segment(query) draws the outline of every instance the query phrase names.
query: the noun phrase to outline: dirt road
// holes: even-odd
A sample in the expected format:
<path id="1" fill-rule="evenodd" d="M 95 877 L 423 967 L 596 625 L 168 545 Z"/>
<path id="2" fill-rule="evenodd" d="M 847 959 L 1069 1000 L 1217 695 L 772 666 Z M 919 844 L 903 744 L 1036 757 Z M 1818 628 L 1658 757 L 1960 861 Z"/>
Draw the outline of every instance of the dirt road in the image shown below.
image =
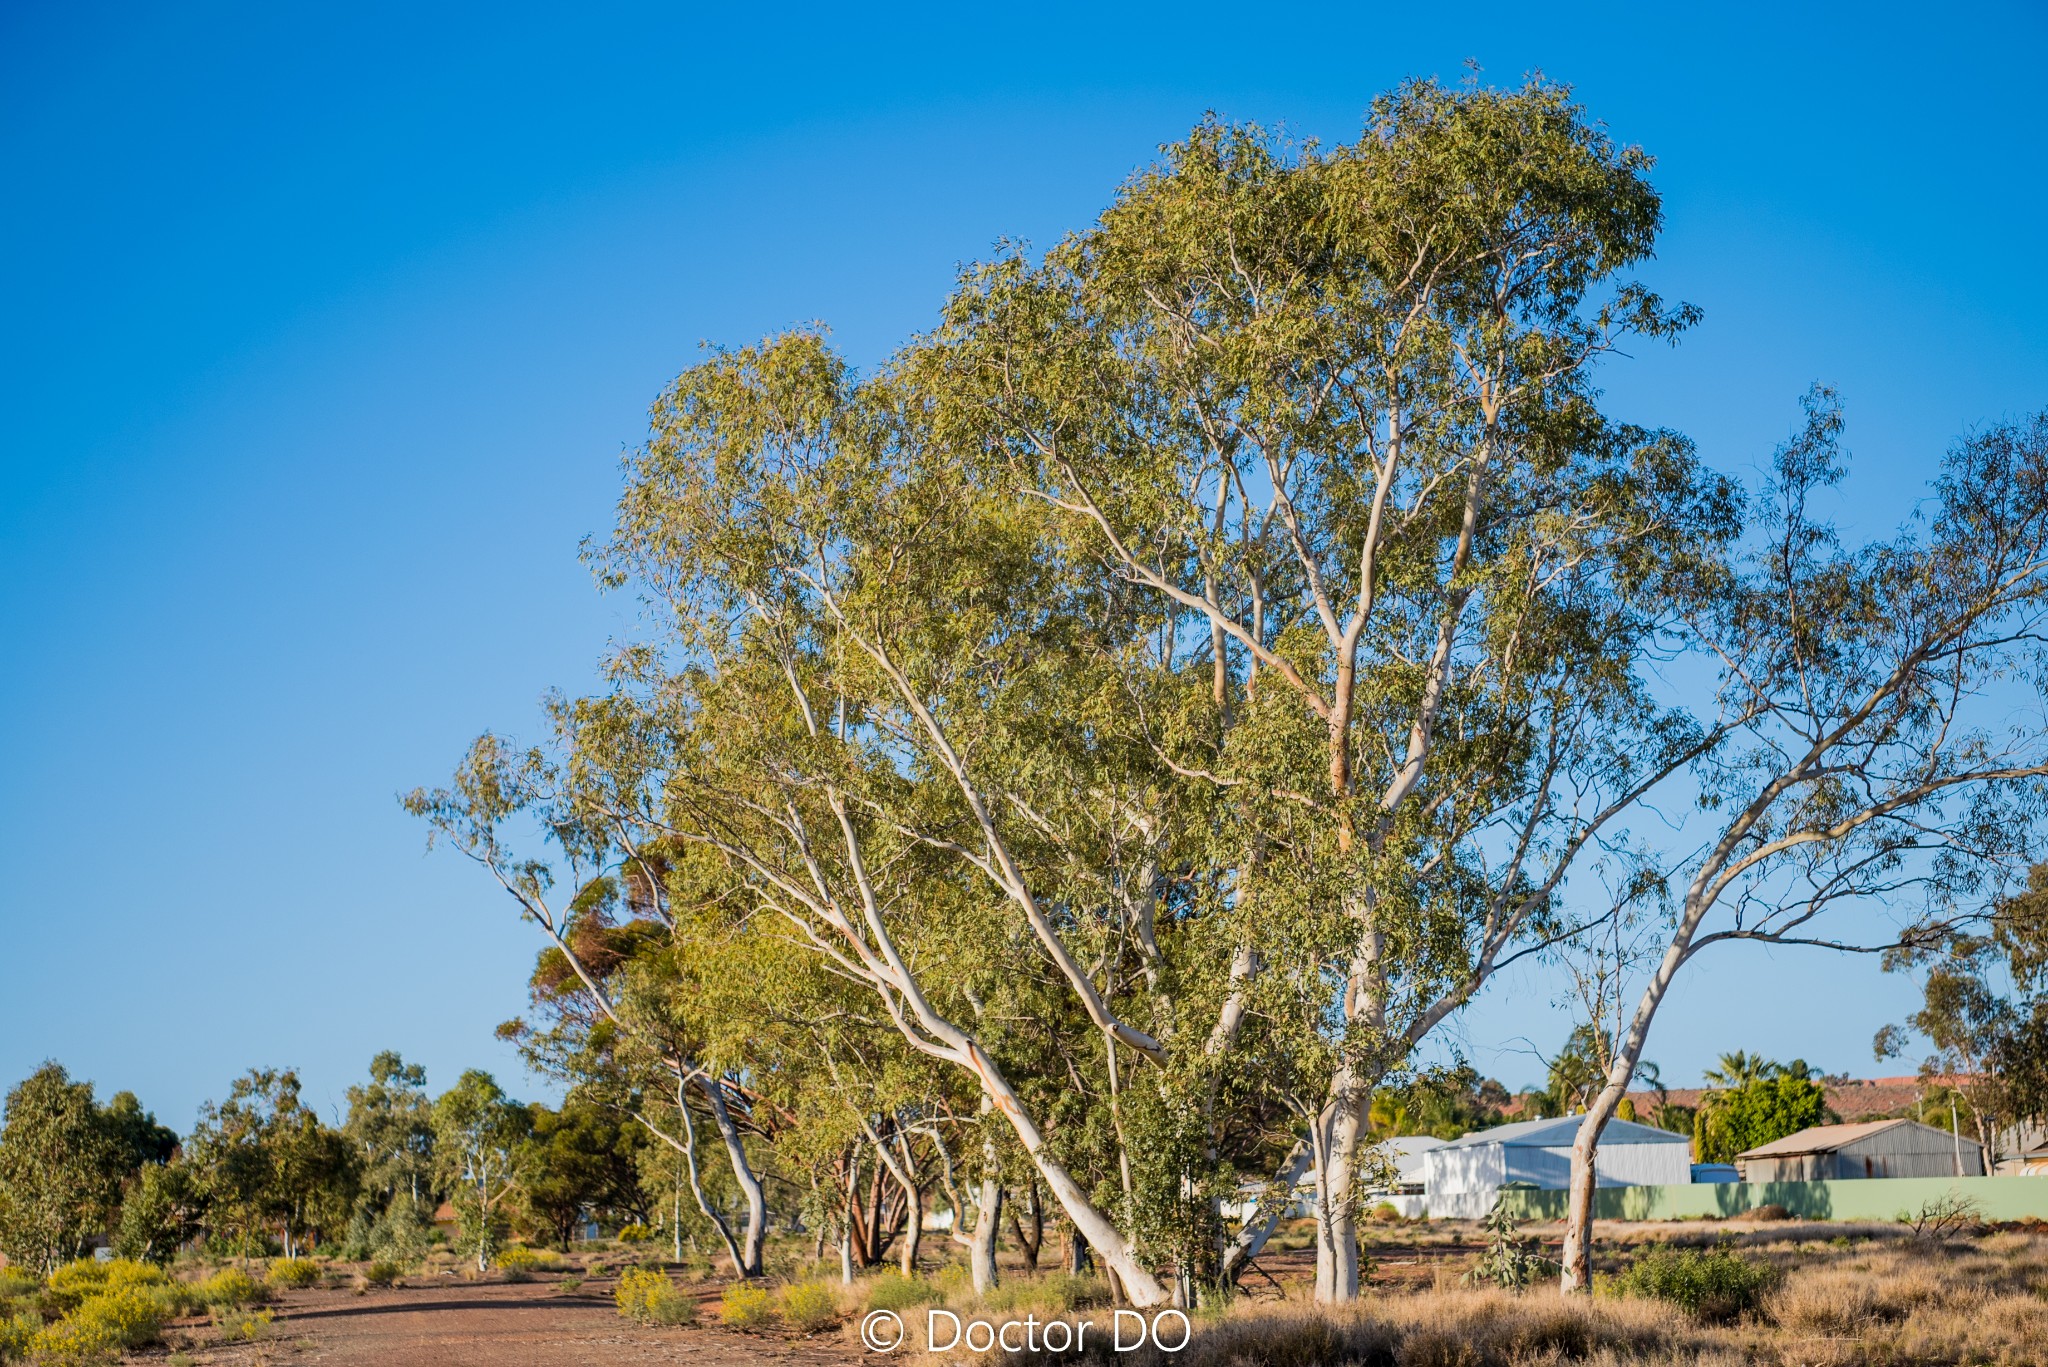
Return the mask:
<path id="1" fill-rule="evenodd" d="M 716 1304 L 707 1299 L 702 1325 L 676 1328 L 644 1328 L 620 1319 L 610 1302 L 610 1282 L 593 1282 L 572 1295 L 560 1292 L 550 1280 L 520 1284 L 472 1284 L 454 1281 L 357 1295 L 344 1289 L 291 1292 L 273 1307 L 277 1319 L 266 1340 L 248 1345 L 194 1345 L 183 1350 L 192 1362 L 210 1367 L 297 1367 L 566 1367 L 583 1364 L 685 1363 L 716 1367 L 772 1363 L 795 1367 L 853 1367 L 864 1355 L 835 1332 L 809 1338 L 746 1335 L 716 1325 Z M 142 1359 L 162 1366 L 168 1349 Z"/>

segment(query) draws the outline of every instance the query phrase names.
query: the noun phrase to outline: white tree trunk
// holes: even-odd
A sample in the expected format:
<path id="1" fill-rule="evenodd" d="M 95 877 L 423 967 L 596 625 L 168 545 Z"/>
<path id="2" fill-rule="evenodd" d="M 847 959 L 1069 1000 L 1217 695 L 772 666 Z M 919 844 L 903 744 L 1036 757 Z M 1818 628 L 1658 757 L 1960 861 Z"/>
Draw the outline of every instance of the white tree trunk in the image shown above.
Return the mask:
<path id="1" fill-rule="evenodd" d="M 976 1292 L 984 1294 L 996 1287 L 999 1279 L 996 1257 L 1003 1193 L 1000 1182 L 993 1174 L 982 1178 L 978 1195 L 977 1220 L 970 1252 L 972 1283 Z"/>
<path id="2" fill-rule="evenodd" d="M 712 1115 L 724 1142 L 735 1178 L 744 1194 L 749 1207 L 739 1274 L 742 1278 L 762 1276 L 767 1212 L 762 1184 L 750 1165 L 740 1133 L 724 1100 L 722 1083 L 718 1079 L 700 1075 L 700 1088 L 708 1098 Z"/>

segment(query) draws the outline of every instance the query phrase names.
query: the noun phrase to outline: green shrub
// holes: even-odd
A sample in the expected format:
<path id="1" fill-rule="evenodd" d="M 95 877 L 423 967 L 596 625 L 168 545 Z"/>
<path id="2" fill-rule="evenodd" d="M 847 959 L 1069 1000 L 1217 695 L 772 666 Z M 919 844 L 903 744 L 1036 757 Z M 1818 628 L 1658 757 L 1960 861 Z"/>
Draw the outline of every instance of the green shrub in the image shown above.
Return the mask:
<path id="1" fill-rule="evenodd" d="M 1752 1261 L 1725 1249 L 1704 1250 L 1657 1247 L 1642 1254 L 1612 1282 L 1612 1289 L 1620 1295 L 1659 1300 L 1678 1305 L 1703 1322 L 1729 1321 L 1756 1309 L 1777 1279 L 1777 1272 L 1768 1264 Z"/>
<path id="2" fill-rule="evenodd" d="M 656 1237 L 656 1233 L 652 1228 L 636 1223 L 623 1226 L 618 1232 L 616 1238 L 623 1243 L 632 1244 L 649 1242 Z"/>
<path id="3" fill-rule="evenodd" d="M 367 1285 L 378 1287 L 389 1287 L 395 1284 L 402 1274 L 403 1268 L 395 1261 L 387 1259 L 380 1259 L 371 1262 L 362 1274 Z"/>
<path id="4" fill-rule="evenodd" d="M 502 1249 L 493 1260 L 495 1266 L 509 1282 L 522 1282 L 530 1280 L 534 1271 L 548 1261 L 531 1249 L 521 1246 L 515 1246 Z"/>
<path id="5" fill-rule="evenodd" d="M 197 1297 L 203 1303 L 211 1307 L 240 1306 L 258 1303 L 267 1298 L 266 1290 L 247 1273 L 237 1267 L 223 1268 L 197 1286 Z"/>
<path id="6" fill-rule="evenodd" d="M 271 1263 L 268 1273 L 268 1280 L 274 1285 L 289 1289 L 303 1289 L 316 1283 L 321 1275 L 321 1268 L 314 1260 L 306 1258 L 278 1258 Z"/>
<path id="7" fill-rule="evenodd" d="M 31 1297 L 41 1289 L 40 1278 L 17 1266 L 0 1267 L 0 1300 Z"/>
<path id="8" fill-rule="evenodd" d="M 803 1333 L 813 1333 L 836 1324 L 840 1316 L 837 1298 L 830 1288 L 819 1282 L 801 1282 L 784 1286 L 778 1296 L 779 1309 L 786 1323 Z"/>
<path id="9" fill-rule="evenodd" d="M 673 1325 L 693 1323 L 697 1316 L 697 1305 L 694 1299 L 677 1288 L 665 1273 L 641 1269 L 628 1269 L 621 1277 L 615 1296 L 619 1314 L 640 1323 Z"/>
<path id="10" fill-rule="evenodd" d="M 945 1298 L 941 1289 L 922 1278 L 906 1276 L 897 1271 L 882 1275 L 867 1287 L 867 1304 L 870 1309 L 896 1311 L 941 1303 Z"/>
<path id="11" fill-rule="evenodd" d="M 1000 1313 L 1012 1313 L 1041 1308 L 1055 1316 L 1084 1306 L 1108 1302 L 1107 1287 L 1092 1278 L 1061 1272 L 1029 1280 L 1018 1279 L 1006 1280 L 980 1298 L 983 1309 Z"/>
<path id="12" fill-rule="evenodd" d="M 216 1311 L 212 1317 L 213 1323 L 224 1339 L 231 1342 L 254 1342 L 268 1337 L 274 1325 L 274 1314 L 268 1309 L 248 1309 L 236 1307 L 225 1307 Z"/>
<path id="13" fill-rule="evenodd" d="M 721 1298 L 721 1319 L 727 1325 L 743 1329 L 759 1329 L 770 1323 L 772 1318 L 771 1298 L 767 1289 L 747 1283 L 735 1283 L 727 1288 Z"/>
<path id="14" fill-rule="evenodd" d="M 1482 1224 L 1489 1236 L 1488 1246 L 1465 1275 L 1464 1280 L 1472 1284 L 1490 1284 L 1506 1290 L 1521 1290 L 1554 1273 L 1557 1266 L 1542 1255 L 1538 1244 L 1519 1235 L 1519 1221 L 1507 1208 L 1504 1200 L 1497 1200 Z"/>

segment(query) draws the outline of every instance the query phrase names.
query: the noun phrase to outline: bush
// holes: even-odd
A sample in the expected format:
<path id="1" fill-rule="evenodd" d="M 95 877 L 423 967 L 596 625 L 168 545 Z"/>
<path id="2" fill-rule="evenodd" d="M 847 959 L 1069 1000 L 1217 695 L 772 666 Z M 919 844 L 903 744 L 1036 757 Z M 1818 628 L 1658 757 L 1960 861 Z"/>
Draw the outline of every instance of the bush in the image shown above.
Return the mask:
<path id="1" fill-rule="evenodd" d="M 1767 1222 L 1784 1221 L 1792 1218 L 1789 1210 L 1781 1204 L 1769 1203 L 1751 1209 L 1749 1213 L 1751 1219 Z"/>
<path id="2" fill-rule="evenodd" d="M 866 1303 L 870 1309 L 898 1311 L 942 1303 L 945 1294 L 936 1286 L 921 1278 L 906 1276 L 897 1271 L 883 1275 L 871 1283 L 867 1289 Z"/>
<path id="3" fill-rule="evenodd" d="M 225 1340 L 232 1342 L 253 1342 L 268 1337 L 273 1327 L 274 1319 L 273 1313 L 267 1309 L 252 1310 L 230 1307 L 217 1310 L 212 1318 L 215 1326 Z"/>
<path id="4" fill-rule="evenodd" d="M 721 1298 L 721 1319 L 727 1325 L 743 1329 L 759 1329 L 769 1324 L 772 1318 L 771 1299 L 767 1289 L 748 1283 L 735 1283 L 727 1288 Z"/>
<path id="5" fill-rule="evenodd" d="M 30 1358 L 40 1367 L 95 1367 L 115 1361 L 122 1346 L 106 1325 L 66 1319 L 42 1328 L 31 1340 L 28 1351 Z"/>
<path id="6" fill-rule="evenodd" d="M 259 1303 L 266 1298 L 266 1291 L 249 1274 L 238 1268 L 230 1267 L 221 1270 L 198 1285 L 197 1296 L 202 1303 L 214 1307 L 241 1306 Z"/>
<path id="7" fill-rule="evenodd" d="M 698 1315 L 695 1299 L 679 1290 L 664 1272 L 630 1268 L 622 1274 L 614 1296 L 619 1314 L 644 1324 L 692 1324 Z"/>
<path id="8" fill-rule="evenodd" d="M 280 1258 L 273 1261 L 268 1271 L 268 1279 L 272 1284 L 289 1289 L 303 1289 L 316 1283 L 321 1275 L 320 1266 L 310 1258 Z"/>
<path id="9" fill-rule="evenodd" d="M 786 1323 L 803 1333 L 814 1333 L 836 1324 L 839 1318 L 838 1298 L 827 1286 L 818 1282 L 803 1282 L 784 1286 L 778 1297 L 780 1311 Z"/>
<path id="10" fill-rule="evenodd" d="M 1490 1236 L 1488 1246 L 1465 1275 L 1464 1281 L 1473 1284 L 1490 1284 L 1506 1290 L 1521 1290 L 1554 1273 L 1557 1266 L 1544 1256 L 1535 1241 L 1520 1237 L 1518 1220 L 1507 1210 L 1504 1200 L 1497 1200 L 1482 1225 Z"/>
<path id="11" fill-rule="evenodd" d="M 1776 1271 L 1767 1264 L 1751 1261 L 1725 1249 L 1703 1250 L 1657 1247 L 1644 1253 L 1611 1283 L 1616 1294 L 1659 1300 L 1680 1306 L 1701 1321 L 1712 1322 L 1731 1320 L 1756 1309 L 1778 1278 Z"/>
<path id="12" fill-rule="evenodd" d="M 134 1348 L 159 1341 L 163 1327 L 178 1314 L 177 1298 L 165 1288 L 147 1288 L 130 1285 L 116 1288 L 86 1299 L 67 1319 L 80 1334 L 96 1338 L 103 1337 L 122 1348 Z"/>
<path id="13" fill-rule="evenodd" d="M 26 1356 L 32 1344 L 42 1328 L 42 1322 L 39 1316 L 28 1312 L 23 1312 L 0 1321 L 0 1363 L 10 1362 Z"/>
<path id="14" fill-rule="evenodd" d="M 387 1259 L 380 1259 L 371 1262 L 362 1274 L 367 1285 L 377 1287 L 389 1287 L 397 1283 L 403 1270 L 400 1264 L 395 1261 Z"/>
<path id="15" fill-rule="evenodd" d="M 623 1243 L 632 1244 L 650 1242 L 656 1237 L 656 1232 L 649 1227 L 636 1223 L 623 1226 L 618 1232 L 616 1238 Z"/>
<path id="16" fill-rule="evenodd" d="M 102 1264 L 91 1258 L 83 1258 L 61 1265 L 53 1271 L 47 1281 L 48 1290 L 59 1305 L 68 1311 L 89 1296 L 102 1291 L 105 1287 L 110 1264 Z"/>
<path id="17" fill-rule="evenodd" d="M 1006 1314 L 1039 1308 L 1056 1315 L 1089 1305 L 1106 1304 L 1109 1299 L 1106 1286 L 1092 1278 L 1061 1272 L 1030 1280 L 1019 1279 L 1005 1280 L 981 1298 L 982 1307 L 990 1311 Z"/>
<path id="18" fill-rule="evenodd" d="M 1374 1206 L 1370 1213 L 1370 1219 L 1377 1223 L 1395 1223 L 1403 1220 L 1400 1211 L 1390 1202 L 1381 1202 Z"/>
<path id="19" fill-rule="evenodd" d="M 530 1280 L 533 1272 L 547 1262 L 541 1255 L 526 1247 L 514 1246 L 501 1250 L 492 1261 L 508 1282 L 522 1282 Z"/>

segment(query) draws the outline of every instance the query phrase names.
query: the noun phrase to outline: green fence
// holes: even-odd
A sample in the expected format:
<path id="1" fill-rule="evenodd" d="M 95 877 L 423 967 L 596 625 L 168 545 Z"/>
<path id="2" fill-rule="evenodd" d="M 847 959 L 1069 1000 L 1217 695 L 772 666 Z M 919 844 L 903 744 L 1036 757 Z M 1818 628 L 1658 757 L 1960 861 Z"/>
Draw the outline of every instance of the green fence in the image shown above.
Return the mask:
<path id="1" fill-rule="evenodd" d="M 1853 1221 L 1892 1221 L 1952 1192 L 1972 1200 L 1990 1220 L 2048 1219 L 2048 1176 L 1865 1179 L 1834 1181 L 1623 1186 L 1598 1188 L 1595 1197 L 1596 1220 L 1673 1220 L 1736 1216 L 1765 1205 L 1777 1205 L 1800 1218 Z M 1559 1190 L 1509 1189 L 1502 1193 L 1509 1211 L 1523 1219 L 1560 1220 L 1565 1217 L 1567 1192 Z"/>

